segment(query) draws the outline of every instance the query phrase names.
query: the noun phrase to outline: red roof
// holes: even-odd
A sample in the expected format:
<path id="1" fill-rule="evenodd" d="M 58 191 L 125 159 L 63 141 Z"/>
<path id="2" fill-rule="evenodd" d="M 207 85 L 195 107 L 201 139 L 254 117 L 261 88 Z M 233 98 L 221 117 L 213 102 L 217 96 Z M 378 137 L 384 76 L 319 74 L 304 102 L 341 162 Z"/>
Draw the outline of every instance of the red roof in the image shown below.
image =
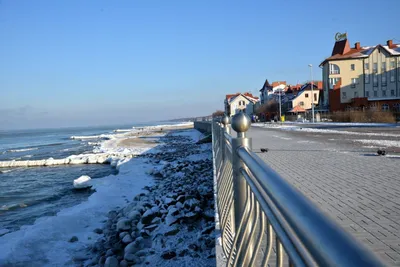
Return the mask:
<path id="1" fill-rule="evenodd" d="M 290 112 L 296 113 L 300 112 L 304 112 L 307 111 L 303 108 L 299 106 L 301 105 L 298 105 L 296 106 L 289 111 Z"/>
<path id="2" fill-rule="evenodd" d="M 286 85 L 286 81 L 276 81 L 272 83 L 272 87 L 275 87 L 282 84 Z"/>

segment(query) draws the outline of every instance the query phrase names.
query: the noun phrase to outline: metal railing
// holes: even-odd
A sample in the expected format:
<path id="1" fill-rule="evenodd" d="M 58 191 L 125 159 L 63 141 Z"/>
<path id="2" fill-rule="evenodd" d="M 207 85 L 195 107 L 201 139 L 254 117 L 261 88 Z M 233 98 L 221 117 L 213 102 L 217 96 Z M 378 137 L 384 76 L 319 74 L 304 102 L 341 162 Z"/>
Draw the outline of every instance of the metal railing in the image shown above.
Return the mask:
<path id="1" fill-rule="evenodd" d="M 246 138 L 245 134 L 251 123 L 249 117 L 242 112 L 232 117 L 232 127 L 237 133 L 237 139 L 230 135 L 229 119 L 226 115 L 220 123 L 214 121 L 212 126 L 214 163 L 217 185 L 217 201 L 221 234 L 222 249 L 227 259 L 227 266 L 270 266 L 274 264 L 281 266 L 385 266 L 370 251 L 357 242 L 322 213 L 304 196 L 269 167 L 252 151 L 251 138 Z"/>

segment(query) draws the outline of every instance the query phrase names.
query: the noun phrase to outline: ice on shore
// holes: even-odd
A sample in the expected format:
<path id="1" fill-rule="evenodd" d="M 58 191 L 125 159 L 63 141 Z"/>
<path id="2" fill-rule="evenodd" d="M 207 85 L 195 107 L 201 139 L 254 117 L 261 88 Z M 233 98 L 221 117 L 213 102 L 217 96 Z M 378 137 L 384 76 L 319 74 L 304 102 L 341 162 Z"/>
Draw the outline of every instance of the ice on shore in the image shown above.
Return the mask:
<path id="1" fill-rule="evenodd" d="M 91 183 L 91 178 L 89 176 L 85 175 L 83 175 L 73 181 L 73 185 L 75 189 L 83 189 L 88 188 L 92 186 Z"/>

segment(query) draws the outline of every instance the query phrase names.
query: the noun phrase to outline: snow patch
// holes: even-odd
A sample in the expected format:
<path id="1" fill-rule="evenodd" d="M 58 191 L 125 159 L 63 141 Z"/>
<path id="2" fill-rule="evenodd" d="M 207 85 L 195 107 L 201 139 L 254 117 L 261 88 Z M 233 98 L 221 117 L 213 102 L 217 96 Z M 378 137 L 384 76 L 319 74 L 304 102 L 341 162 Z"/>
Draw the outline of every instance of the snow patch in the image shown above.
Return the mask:
<path id="1" fill-rule="evenodd" d="M 400 147 L 400 141 L 388 140 L 374 140 L 366 139 L 363 139 L 359 140 L 355 140 L 353 141 L 359 142 L 365 144 L 375 145 L 385 147 Z"/>
<path id="2" fill-rule="evenodd" d="M 91 180 L 90 176 L 84 175 L 73 181 L 73 185 L 75 189 L 81 189 L 88 188 L 92 186 L 90 182 Z"/>

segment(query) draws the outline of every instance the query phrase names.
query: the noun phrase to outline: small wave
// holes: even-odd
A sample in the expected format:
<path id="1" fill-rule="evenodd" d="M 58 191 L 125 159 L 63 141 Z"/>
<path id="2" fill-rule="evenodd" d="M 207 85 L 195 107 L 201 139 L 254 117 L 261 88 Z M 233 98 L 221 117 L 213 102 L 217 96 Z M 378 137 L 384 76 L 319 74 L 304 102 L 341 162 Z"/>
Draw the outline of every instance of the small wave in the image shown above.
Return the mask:
<path id="1" fill-rule="evenodd" d="M 70 139 L 82 140 L 89 139 L 99 139 L 106 140 L 111 139 L 110 135 L 95 135 L 93 136 L 71 136 Z"/>
<path id="2" fill-rule="evenodd" d="M 3 174 L 11 172 L 13 170 L 3 170 L 1 171 L 0 169 L 0 173 Z"/>
<path id="3" fill-rule="evenodd" d="M 11 153 L 16 152 L 22 152 L 35 150 L 39 149 L 36 147 L 32 147 L 34 148 L 29 148 L 13 149 L 12 149 L 5 151 Z"/>

